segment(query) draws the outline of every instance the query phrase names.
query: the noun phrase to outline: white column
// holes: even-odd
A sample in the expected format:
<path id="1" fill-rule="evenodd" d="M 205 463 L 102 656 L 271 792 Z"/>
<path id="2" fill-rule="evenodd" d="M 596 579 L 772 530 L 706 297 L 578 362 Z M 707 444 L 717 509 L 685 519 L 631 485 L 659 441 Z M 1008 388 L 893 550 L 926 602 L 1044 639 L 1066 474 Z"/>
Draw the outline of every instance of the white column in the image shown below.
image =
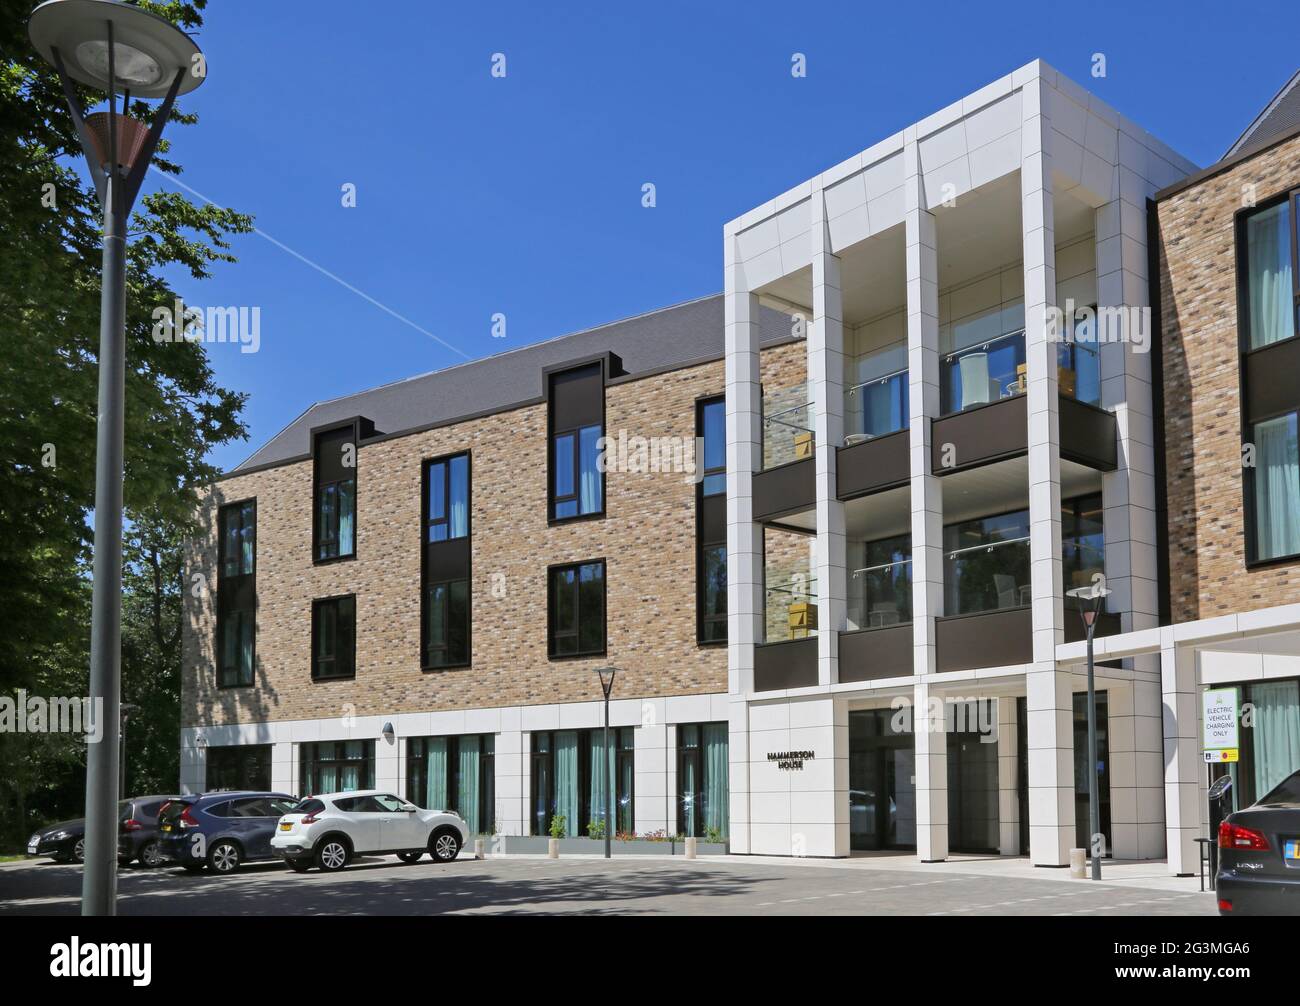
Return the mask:
<path id="1" fill-rule="evenodd" d="M 823 194 L 817 178 L 812 195 L 812 225 L 813 316 L 807 341 L 807 378 L 814 423 L 816 509 L 816 545 L 813 558 L 818 610 L 818 684 L 825 686 L 838 682 L 838 633 L 844 629 L 846 614 L 846 543 L 844 505 L 836 498 L 836 449 L 843 441 L 843 321 L 840 259 L 832 254 Z"/>
<path id="2" fill-rule="evenodd" d="M 634 766 L 635 770 L 634 825 L 636 831 L 641 833 L 662 830 L 673 833 L 676 827 L 675 815 L 669 816 L 672 790 L 668 788 L 668 766 L 675 758 L 675 752 L 669 748 L 670 727 L 657 721 L 649 725 L 637 726 L 634 730 Z"/>
<path id="3" fill-rule="evenodd" d="M 1006 856 L 1018 856 L 1020 852 L 1019 760 L 1018 737 L 1017 700 L 1013 697 L 1002 696 L 996 699 L 998 732 L 997 737 L 999 809 L 999 854 Z"/>
<path id="4" fill-rule="evenodd" d="M 931 462 L 931 419 L 939 414 L 938 264 L 935 217 L 926 209 L 916 137 L 910 126 L 904 147 L 905 249 L 909 382 L 909 430 L 914 662 L 914 673 L 921 677 L 936 671 L 935 618 L 943 614 L 942 491 Z M 927 728 L 928 685 L 919 679 L 914 689 L 914 735 L 916 766 L 917 832 L 918 857 L 924 861 L 944 860 L 948 853 L 948 823 L 946 738 L 941 717 L 937 730 Z"/>
<path id="5" fill-rule="evenodd" d="M 1140 858 L 1138 793 L 1138 763 L 1136 751 L 1136 722 L 1133 691 L 1129 685 L 1113 681 L 1099 682 L 1097 687 L 1107 692 L 1107 730 L 1110 761 L 1109 770 L 1111 834 L 1109 851 L 1117 859 L 1135 859 Z"/>
<path id="6" fill-rule="evenodd" d="M 946 728 L 946 719 L 941 697 L 932 693 L 928 684 L 919 680 L 914 687 L 913 733 L 915 748 L 915 773 L 918 858 L 924 863 L 947 859 L 949 848 Z M 932 699 L 934 703 L 933 715 L 930 706 Z"/>
<path id="7" fill-rule="evenodd" d="M 1164 721 L 1164 776 L 1166 851 L 1169 870 L 1173 875 L 1191 875 L 1197 873 L 1199 851 L 1194 839 L 1201 836 L 1201 792 L 1200 779 L 1204 771 L 1200 755 L 1197 727 L 1199 711 L 1195 651 L 1173 645 L 1172 630 L 1165 630 L 1169 638 L 1162 640 L 1161 661 L 1161 685 Z"/>
<path id="8" fill-rule="evenodd" d="M 529 735 L 518 729 L 503 729 L 495 736 L 494 749 L 495 792 L 497 824 L 501 834 L 520 836 L 529 835 Z"/>
<path id="9" fill-rule="evenodd" d="M 300 794 L 295 785 L 296 781 L 295 777 L 296 771 L 294 753 L 294 745 L 287 741 L 273 743 L 272 752 L 272 774 L 271 785 L 273 790 L 293 794 Z"/>
<path id="10" fill-rule="evenodd" d="M 1046 94 L 1048 85 L 1037 76 L 1026 83 L 1022 91 L 1023 118 L 1021 171 L 1024 296 L 1026 335 L 1030 548 L 1033 650 L 1033 667 L 1027 675 L 1031 854 L 1035 865 L 1066 866 L 1074 837 L 1072 686 L 1070 675 L 1056 670 L 1055 649 L 1063 640 L 1063 588 L 1062 584 L 1057 346 L 1047 323 L 1048 309 L 1056 306 L 1054 219 Z"/>

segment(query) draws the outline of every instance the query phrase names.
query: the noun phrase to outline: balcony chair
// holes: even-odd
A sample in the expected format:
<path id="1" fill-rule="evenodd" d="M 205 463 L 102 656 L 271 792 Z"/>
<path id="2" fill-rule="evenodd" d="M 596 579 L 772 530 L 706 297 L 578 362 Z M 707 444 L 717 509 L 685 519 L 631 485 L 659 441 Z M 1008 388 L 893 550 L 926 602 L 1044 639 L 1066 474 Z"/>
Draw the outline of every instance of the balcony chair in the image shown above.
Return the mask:
<path id="1" fill-rule="evenodd" d="M 1007 574 L 994 574 L 993 579 L 998 597 L 998 608 L 1005 608 L 1017 607 L 1018 602 L 1016 584 L 1014 576 Z"/>
<path id="2" fill-rule="evenodd" d="M 964 410 L 975 405 L 984 404 L 998 400 L 1001 393 L 1001 384 L 988 376 L 988 353 L 978 352 L 961 357 L 958 362 L 961 380 L 961 409 Z"/>

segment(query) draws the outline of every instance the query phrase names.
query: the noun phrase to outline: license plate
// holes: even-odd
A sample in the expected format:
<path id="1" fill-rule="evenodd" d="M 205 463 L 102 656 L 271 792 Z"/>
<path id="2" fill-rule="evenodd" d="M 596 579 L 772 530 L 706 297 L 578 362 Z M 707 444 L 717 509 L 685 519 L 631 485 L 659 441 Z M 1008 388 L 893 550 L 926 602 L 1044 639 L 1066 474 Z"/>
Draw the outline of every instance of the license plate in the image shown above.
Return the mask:
<path id="1" fill-rule="evenodd" d="M 289 822 L 282 822 L 279 826 L 280 831 L 286 832 L 291 830 L 292 826 Z"/>
<path id="2" fill-rule="evenodd" d="M 1284 857 L 1287 859 L 1300 861 L 1300 840 L 1289 840 L 1284 843 Z"/>
<path id="3" fill-rule="evenodd" d="M 29 842 L 27 849 L 28 854 L 34 854 L 38 851 L 39 844 L 38 842 Z"/>

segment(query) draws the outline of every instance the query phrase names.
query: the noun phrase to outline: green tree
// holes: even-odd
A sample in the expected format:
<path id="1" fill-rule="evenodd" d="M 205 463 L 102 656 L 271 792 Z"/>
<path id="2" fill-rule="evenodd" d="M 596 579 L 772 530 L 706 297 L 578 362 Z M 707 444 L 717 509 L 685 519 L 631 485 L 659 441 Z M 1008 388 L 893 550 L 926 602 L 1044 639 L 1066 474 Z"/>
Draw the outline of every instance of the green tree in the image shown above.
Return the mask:
<path id="1" fill-rule="evenodd" d="M 25 25 L 33 0 L 0 0 L 0 388 L 0 570 L 0 610 L 6 613 L 6 631 L 0 634 L 0 693 L 86 694 L 88 674 L 88 573 L 95 472 L 101 215 L 57 76 L 28 44 Z M 217 474 L 204 460 L 212 446 L 248 436 L 239 416 L 246 396 L 217 385 L 202 343 L 153 341 L 152 310 L 172 305 L 177 294 L 161 276 L 165 266 L 182 266 L 195 281 L 205 279 L 216 263 L 233 261 L 228 236 L 251 231 L 251 218 L 230 209 L 194 203 L 170 190 L 142 194 L 129 224 L 124 496 L 129 532 L 124 604 L 124 699 L 142 704 L 130 732 L 146 744 L 132 760 L 136 779 L 167 789 L 175 786 L 176 700 L 179 690 L 179 572 L 182 543 L 192 520 L 193 496 L 188 490 Z M 4 799 L 0 806 L 0 839 L 10 845 L 39 816 L 81 811 L 77 763 L 84 764 L 84 744 L 68 739 L 16 736 L 0 744 Z M 206 1 L 139 3 L 189 32 L 200 28 Z M 180 175 L 165 135 L 152 164 L 164 173 Z M 197 121 L 178 101 L 169 119 L 169 132 Z M 130 113 L 151 122 L 156 105 L 133 100 Z M 91 107 L 105 96 L 79 88 L 81 100 Z"/>

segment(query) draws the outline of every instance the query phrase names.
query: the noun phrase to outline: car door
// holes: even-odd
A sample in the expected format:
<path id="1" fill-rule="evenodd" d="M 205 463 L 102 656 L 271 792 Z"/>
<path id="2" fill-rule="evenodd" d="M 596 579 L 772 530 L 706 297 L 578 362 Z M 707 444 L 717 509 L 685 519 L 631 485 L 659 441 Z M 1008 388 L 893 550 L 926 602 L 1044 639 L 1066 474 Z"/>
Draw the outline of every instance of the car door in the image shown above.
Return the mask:
<path id="1" fill-rule="evenodd" d="M 267 858 L 271 855 L 270 840 L 274 824 L 269 818 L 271 812 L 268 799 L 260 797 L 239 799 L 232 801 L 229 823 L 232 835 L 238 839 L 244 850 L 245 859 Z"/>
<path id="2" fill-rule="evenodd" d="M 373 852 L 381 849 L 381 819 L 385 810 L 375 800 L 373 796 L 340 797 L 332 802 L 339 813 L 340 825 L 352 841 L 354 852 L 358 853 Z"/>
<path id="3" fill-rule="evenodd" d="M 418 814 L 407 810 L 414 805 L 392 794 L 382 794 L 374 798 L 383 810 L 381 817 L 381 839 L 383 849 L 393 851 L 423 848 L 427 842 L 427 837 L 424 833 L 425 827 Z"/>

